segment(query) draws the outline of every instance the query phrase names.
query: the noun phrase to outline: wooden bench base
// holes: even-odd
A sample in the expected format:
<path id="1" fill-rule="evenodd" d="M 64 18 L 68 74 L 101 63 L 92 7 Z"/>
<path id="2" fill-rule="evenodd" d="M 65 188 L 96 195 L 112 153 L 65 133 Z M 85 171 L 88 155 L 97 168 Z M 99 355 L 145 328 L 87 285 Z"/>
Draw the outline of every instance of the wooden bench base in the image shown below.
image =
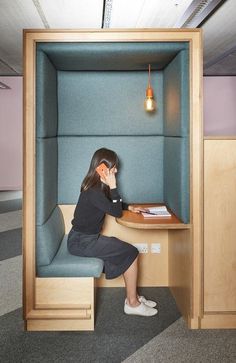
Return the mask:
<path id="1" fill-rule="evenodd" d="M 35 297 L 34 308 L 26 314 L 26 330 L 30 331 L 71 330 L 94 330 L 94 308 L 95 304 L 94 299 L 95 280 L 93 277 L 75 278 L 52 278 L 35 278 Z"/>
<path id="2" fill-rule="evenodd" d="M 51 319 L 53 320 L 45 319 L 40 319 L 36 320 L 30 319 L 26 321 L 26 330 L 29 331 L 94 331 L 94 324 L 91 320 L 69 319 Z"/>

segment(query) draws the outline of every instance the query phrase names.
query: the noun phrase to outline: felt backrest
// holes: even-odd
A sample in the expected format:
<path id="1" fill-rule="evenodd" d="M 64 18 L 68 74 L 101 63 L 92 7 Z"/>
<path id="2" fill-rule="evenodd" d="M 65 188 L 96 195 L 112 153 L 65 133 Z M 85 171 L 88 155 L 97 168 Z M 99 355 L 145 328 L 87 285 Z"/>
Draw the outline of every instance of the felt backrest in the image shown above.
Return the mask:
<path id="1" fill-rule="evenodd" d="M 158 102 L 158 111 L 149 113 L 144 110 L 144 101 L 148 78 L 147 72 L 139 71 L 98 71 L 100 72 L 90 71 L 64 72 L 58 71 L 58 136 L 89 136 L 93 135 L 97 136 L 140 135 L 163 135 L 163 72 L 152 71 L 152 83 L 156 99 Z"/>
<path id="2" fill-rule="evenodd" d="M 188 52 L 182 49 L 165 69 L 163 78 L 164 92 L 164 133 L 165 137 L 164 146 L 164 201 L 172 210 L 184 223 L 188 223 L 190 219 L 190 192 L 189 188 L 190 182 L 190 173 L 189 156 L 190 152 L 189 145 L 189 65 Z"/>
<path id="3" fill-rule="evenodd" d="M 138 203 L 163 201 L 163 146 L 164 140 L 163 136 L 108 136 L 82 136 L 80 137 L 58 137 L 58 200 L 59 204 L 72 204 L 77 202 L 81 184 L 83 179 L 87 173 L 90 161 L 94 151 L 102 147 L 106 147 L 114 150 L 118 154 L 120 161 L 118 176 L 119 191 L 124 201 L 129 203 L 138 202 Z"/>
<path id="4" fill-rule="evenodd" d="M 63 216 L 60 209 L 56 206 L 53 210 L 50 216 L 46 222 L 42 226 L 37 226 L 36 241 L 36 246 L 37 266 L 49 265 L 54 257 L 58 250 L 65 233 L 65 228 Z"/>
<path id="5" fill-rule="evenodd" d="M 48 218 L 57 203 L 57 153 L 57 129 L 58 125 L 57 118 L 57 72 L 45 53 L 41 51 L 37 51 L 36 74 L 36 221 L 37 225 L 42 225 Z"/>
<path id="6" fill-rule="evenodd" d="M 92 155 L 98 148 L 106 147 L 117 152 L 120 162 L 118 177 L 120 193 L 126 202 L 144 202 L 163 201 L 163 140 L 163 113 L 162 101 L 163 97 L 162 72 L 152 72 L 152 82 L 155 89 L 155 95 L 160 105 L 156 113 L 146 113 L 143 107 L 145 91 L 147 84 L 147 72 L 140 71 L 136 72 L 132 71 L 66 72 L 58 72 L 58 203 L 76 203 L 78 198 L 81 183 L 87 172 Z M 132 186 L 135 180 L 135 188 Z M 153 163 L 153 167 L 149 166 Z"/>

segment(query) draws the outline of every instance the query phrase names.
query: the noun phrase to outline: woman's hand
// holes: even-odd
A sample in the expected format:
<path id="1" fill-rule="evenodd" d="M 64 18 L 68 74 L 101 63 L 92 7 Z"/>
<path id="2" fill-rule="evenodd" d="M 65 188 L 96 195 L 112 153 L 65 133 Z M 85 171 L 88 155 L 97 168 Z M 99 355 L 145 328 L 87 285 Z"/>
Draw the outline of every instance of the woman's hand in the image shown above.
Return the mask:
<path id="1" fill-rule="evenodd" d="M 102 182 L 109 186 L 111 190 L 116 188 L 116 177 L 115 175 L 116 171 L 112 169 L 108 169 L 105 171 L 104 172 L 104 176 L 100 178 Z"/>
<path id="2" fill-rule="evenodd" d="M 146 212 L 146 209 L 142 207 L 129 205 L 128 208 L 129 211 L 136 213 Z"/>

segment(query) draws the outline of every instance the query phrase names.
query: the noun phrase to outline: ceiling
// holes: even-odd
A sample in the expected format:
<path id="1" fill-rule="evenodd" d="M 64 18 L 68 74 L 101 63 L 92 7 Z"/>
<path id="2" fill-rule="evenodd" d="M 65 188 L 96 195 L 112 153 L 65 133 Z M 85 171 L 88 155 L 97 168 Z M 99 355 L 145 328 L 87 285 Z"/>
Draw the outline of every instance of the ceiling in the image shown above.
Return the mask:
<path id="1" fill-rule="evenodd" d="M 0 13 L 1 17 L 0 26 L 0 76 L 17 76 L 22 75 L 22 30 L 27 28 L 50 29 L 56 28 L 65 29 L 93 28 L 97 29 L 106 28 L 192 28 L 198 27 L 203 29 L 204 51 L 204 75 L 236 75 L 236 0 L 230 0 L 113 0 L 6 0 L 0 0 Z"/>

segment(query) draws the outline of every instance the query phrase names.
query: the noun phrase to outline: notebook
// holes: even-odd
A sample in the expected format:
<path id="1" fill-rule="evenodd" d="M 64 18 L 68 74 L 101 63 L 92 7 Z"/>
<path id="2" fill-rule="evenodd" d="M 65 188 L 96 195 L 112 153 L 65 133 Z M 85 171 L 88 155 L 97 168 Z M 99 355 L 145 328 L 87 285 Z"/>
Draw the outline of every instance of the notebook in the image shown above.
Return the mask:
<path id="1" fill-rule="evenodd" d="M 171 217 L 171 215 L 168 211 L 166 207 L 167 206 L 155 206 L 157 207 L 153 207 L 145 208 L 149 211 L 147 212 L 142 212 L 142 214 L 144 217 L 145 218 L 167 217 Z"/>

